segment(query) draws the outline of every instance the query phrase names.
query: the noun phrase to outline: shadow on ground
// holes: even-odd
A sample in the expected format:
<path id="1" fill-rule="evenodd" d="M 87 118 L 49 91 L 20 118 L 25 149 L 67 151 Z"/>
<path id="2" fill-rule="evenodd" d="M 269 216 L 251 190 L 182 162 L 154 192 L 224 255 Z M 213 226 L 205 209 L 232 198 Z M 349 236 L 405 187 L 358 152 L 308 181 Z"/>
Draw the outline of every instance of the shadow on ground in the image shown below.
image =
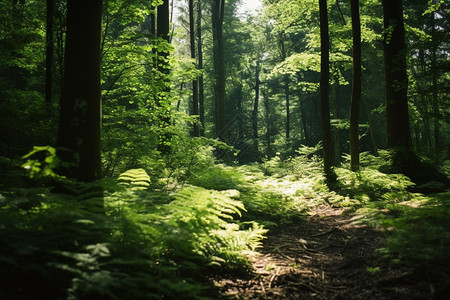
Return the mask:
<path id="1" fill-rule="evenodd" d="M 307 220 L 300 223 L 280 226 L 269 231 L 261 249 L 253 263 L 254 272 L 250 277 L 234 276 L 230 275 L 225 278 L 217 278 L 214 283 L 219 290 L 222 299 L 410 299 L 432 299 L 430 286 L 426 281 L 416 277 L 405 267 L 389 267 L 375 251 L 384 245 L 384 234 L 366 225 L 357 224 L 358 217 L 342 208 L 333 208 L 329 206 L 322 206 L 311 212 Z"/>

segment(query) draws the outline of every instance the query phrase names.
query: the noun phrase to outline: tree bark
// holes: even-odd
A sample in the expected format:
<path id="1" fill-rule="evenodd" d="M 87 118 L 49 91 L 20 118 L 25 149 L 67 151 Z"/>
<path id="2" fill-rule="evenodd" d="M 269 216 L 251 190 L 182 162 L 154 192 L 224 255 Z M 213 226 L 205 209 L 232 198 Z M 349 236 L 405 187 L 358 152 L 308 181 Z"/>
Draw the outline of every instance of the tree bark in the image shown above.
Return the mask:
<path id="1" fill-rule="evenodd" d="M 266 133 L 266 144 L 267 142 L 266 155 L 267 157 L 271 157 L 272 153 L 272 149 L 271 142 L 272 138 L 271 133 L 271 123 L 270 106 L 270 102 L 265 91 L 264 85 L 261 92 L 262 92 L 263 101 L 265 109 L 265 113 Z"/>
<path id="2" fill-rule="evenodd" d="M 213 49 L 214 73 L 214 93 L 215 115 L 215 134 L 217 138 L 222 141 L 227 141 L 226 114 L 225 89 L 225 69 L 224 58 L 223 35 L 224 6 L 225 0 L 212 0 L 211 4 L 212 16 Z"/>
<path id="3" fill-rule="evenodd" d="M 158 70 L 162 75 L 164 86 L 158 95 L 157 102 L 157 107 L 161 108 L 160 113 L 161 113 L 160 120 L 162 128 L 167 128 L 170 124 L 170 111 L 166 102 L 168 102 L 168 97 L 170 92 L 169 77 L 170 71 L 168 59 L 169 59 L 169 52 L 165 51 L 160 51 L 158 54 L 157 64 Z M 164 0 L 162 4 L 157 7 L 157 14 L 156 18 L 157 24 L 156 33 L 158 38 L 162 38 L 165 42 L 170 43 L 169 38 L 170 40 L 169 33 L 170 33 L 169 20 L 170 16 L 169 11 L 169 0 Z M 161 153 L 168 153 L 170 150 L 170 141 L 171 137 L 169 133 L 165 132 L 159 136 L 158 149 Z"/>
<path id="4" fill-rule="evenodd" d="M 358 129 L 359 125 L 359 114 L 361 94 L 361 32 L 359 10 L 359 0 L 350 0 L 351 8 L 352 27 L 353 43 L 353 69 L 352 92 L 351 100 L 350 121 L 350 143 L 351 165 L 351 171 L 358 171 L 360 162 L 359 155 L 359 133 Z"/>
<path id="5" fill-rule="evenodd" d="M 189 0 L 189 25 L 190 33 L 189 31 L 190 39 L 190 44 L 191 58 L 195 61 L 196 56 L 195 49 L 195 39 L 194 8 L 194 0 Z M 198 81 L 196 78 L 192 83 L 192 95 L 193 115 L 195 116 L 199 116 L 198 89 Z M 200 136 L 200 129 L 197 123 L 194 123 L 193 128 L 193 136 L 198 137 Z"/>
<path id="6" fill-rule="evenodd" d="M 54 47 L 54 14 L 55 0 L 47 0 L 46 3 L 46 67 L 45 90 L 45 100 L 47 104 L 50 104 L 52 100 L 53 67 Z"/>
<path id="7" fill-rule="evenodd" d="M 253 139 L 253 150 L 255 154 L 259 153 L 259 149 L 258 144 L 259 146 L 258 127 L 257 119 L 258 117 L 259 97 L 260 89 L 260 82 L 259 78 L 260 74 L 260 64 L 258 59 L 256 63 L 255 84 L 255 88 L 254 86 L 255 92 L 254 107 L 252 113 L 252 117 Z"/>
<path id="8" fill-rule="evenodd" d="M 202 11 L 201 0 L 197 0 L 197 47 L 198 63 L 198 67 L 201 71 L 203 68 L 203 62 L 202 41 L 202 26 L 201 28 Z M 205 121 L 204 98 L 204 93 L 203 74 L 201 74 L 198 79 L 198 93 L 199 111 L 201 128 L 199 133 L 204 137 L 205 129 Z"/>
<path id="9" fill-rule="evenodd" d="M 321 62 L 320 85 L 321 120 L 322 130 L 323 153 L 324 167 L 324 171 L 328 180 L 332 180 L 332 148 L 331 137 L 330 114 L 329 91 L 329 47 L 329 32 L 328 27 L 327 4 L 327 0 L 319 0 L 320 27 L 321 45 Z"/>
<path id="10" fill-rule="evenodd" d="M 285 100 L 286 116 L 285 131 L 285 135 L 287 143 L 289 142 L 290 136 L 290 96 L 289 79 L 289 75 L 284 75 L 284 82 Z M 281 57 L 283 61 L 286 59 L 287 55 L 285 47 L 284 39 L 284 35 L 282 34 L 280 39 Z"/>
<path id="11" fill-rule="evenodd" d="M 386 83 L 385 82 L 386 96 L 387 144 L 390 149 L 401 148 L 409 151 L 411 146 L 407 95 L 408 79 L 406 69 L 406 56 L 405 33 L 403 18 L 402 0 L 383 0 L 384 26 L 384 59 Z"/>
<path id="12" fill-rule="evenodd" d="M 100 64 L 101 25 L 102 17 L 102 0 L 68 0 L 67 7 L 67 27 L 65 57 L 65 74 L 60 106 L 60 116 L 57 142 L 63 161 L 71 165 L 63 171 L 65 175 L 86 182 L 93 181 L 101 177 L 101 158 L 100 145 L 101 111 Z"/>
<path id="13" fill-rule="evenodd" d="M 437 50 L 438 42 L 436 39 L 436 30 L 435 17 L 435 13 L 431 13 L 431 20 L 432 32 L 431 36 L 432 40 L 431 59 L 432 88 L 432 95 L 433 99 L 432 103 L 433 107 L 434 127 L 434 145 L 435 155 L 438 156 L 440 149 L 440 141 L 439 118 L 439 114 L 438 91 L 438 86 L 437 77 L 438 73 L 437 66 Z"/>

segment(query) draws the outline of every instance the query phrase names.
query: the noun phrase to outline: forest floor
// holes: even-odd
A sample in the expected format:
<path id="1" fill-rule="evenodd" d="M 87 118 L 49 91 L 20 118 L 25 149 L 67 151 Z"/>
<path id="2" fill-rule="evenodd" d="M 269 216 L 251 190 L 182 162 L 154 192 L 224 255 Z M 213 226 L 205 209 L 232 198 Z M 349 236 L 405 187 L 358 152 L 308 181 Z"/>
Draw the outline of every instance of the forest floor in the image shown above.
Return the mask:
<path id="1" fill-rule="evenodd" d="M 376 249 L 384 246 L 384 233 L 366 225 L 358 224 L 359 216 L 348 209 L 322 205 L 310 211 L 306 220 L 292 224 L 279 226 L 269 231 L 266 238 L 253 261 L 253 272 L 249 275 L 229 274 L 215 278 L 214 282 L 223 299 L 414 299 L 429 299 L 433 287 L 404 267 L 394 267 L 383 264 L 380 256 L 376 254 Z"/>

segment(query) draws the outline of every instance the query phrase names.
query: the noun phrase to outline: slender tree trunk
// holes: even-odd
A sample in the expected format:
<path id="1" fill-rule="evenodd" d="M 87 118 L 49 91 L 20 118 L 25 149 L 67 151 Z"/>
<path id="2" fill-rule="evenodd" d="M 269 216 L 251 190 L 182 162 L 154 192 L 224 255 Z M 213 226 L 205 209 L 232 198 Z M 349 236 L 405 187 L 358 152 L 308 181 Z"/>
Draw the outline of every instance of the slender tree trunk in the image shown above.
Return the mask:
<path id="1" fill-rule="evenodd" d="M 333 165 L 336 166 L 339 164 L 340 160 L 340 156 L 339 135 L 339 130 L 336 126 L 331 129 L 333 148 Z M 333 119 L 339 119 L 338 111 L 337 106 L 337 92 L 338 80 L 337 77 L 331 87 L 331 102 L 330 104 L 331 108 L 331 112 Z"/>
<path id="2" fill-rule="evenodd" d="M 61 158 L 71 165 L 64 173 L 68 176 L 86 182 L 93 181 L 101 177 L 100 127 L 101 121 L 100 55 L 102 8 L 102 0 L 68 0 L 67 17 L 67 29 L 65 55 L 65 74 L 60 106 L 60 117 L 57 143 L 60 148 Z"/>
<path id="3" fill-rule="evenodd" d="M 320 86 L 321 119 L 322 129 L 323 154 L 324 164 L 324 171 L 328 180 L 332 180 L 332 149 L 331 136 L 330 115 L 329 92 L 329 34 L 328 27 L 327 4 L 327 0 L 319 0 L 320 22 L 321 50 L 321 63 Z"/>
<path id="4" fill-rule="evenodd" d="M 215 134 L 217 138 L 222 141 L 227 141 L 226 114 L 225 89 L 225 69 L 224 58 L 223 35 L 224 6 L 225 0 L 212 0 L 211 4 L 212 16 L 213 49 L 214 73 L 214 87 L 215 121 Z"/>
<path id="5" fill-rule="evenodd" d="M 308 145 L 310 140 L 307 125 L 306 113 L 305 100 L 303 99 L 299 99 L 299 103 L 301 115 L 301 119 L 303 130 L 304 143 Z"/>
<path id="6" fill-rule="evenodd" d="M 50 104 L 52 100 L 53 67 L 54 47 L 54 14 L 55 0 L 47 0 L 46 3 L 46 67 L 45 90 L 45 100 L 47 104 Z"/>
<path id="7" fill-rule="evenodd" d="M 359 0 L 350 0 L 351 8 L 352 25 L 353 43 L 353 72 L 352 93 L 351 100 L 350 123 L 350 143 L 351 165 L 351 170 L 355 171 L 359 170 L 360 159 L 359 158 L 359 133 L 358 129 L 359 125 L 359 114 L 361 94 L 361 32 L 359 10 Z"/>
<path id="8" fill-rule="evenodd" d="M 237 86 L 236 99 L 237 103 L 238 131 L 238 145 L 243 145 L 244 141 L 244 127 L 243 120 L 244 114 L 242 104 L 242 85 Z"/>
<path id="9" fill-rule="evenodd" d="M 265 113 L 266 133 L 266 144 L 267 142 L 266 154 L 269 158 L 270 157 L 272 152 L 271 141 L 272 137 L 271 136 L 271 127 L 270 108 L 270 102 L 266 94 L 264 86 L 263 85 L 262 92 L 263 100 L 265 109 Z"/>
<path id="10" fill-rule="evenodd" d="M 260 89 L 260 82 L 259 78 L 260 74 L 260 64 L 258 59 L 256 63 L 255 84 L 255 88 L 254 86 L 255 92 L 254 107 L 252 113 L 252 117 L 253 139 L 253 149 L 255 154 L 259 152 L 259 150 L 258 143 L 259 145 L 258 136 L 258 125 L 257 121 L 258 115 L 259 97 Z"/>
<path id="11" fill-rule="evenodd" d="M 285 91 L 286 111 L 286 140 L 289 144 L 290 134 L 290 93 L 289 80 L 289 76 L 285 76 L 285 80 L 284 87 Z"/>
<path id="12" fill-rule="evenodd" d="M 290 96 L 289 79 L 289 75 L 285 75 L 284 78 L 285 103 L 286 110 L 286 114 L 285 133 L 286 141 L 289 142 L 290 136 Z M 280 41 L 281 53 L 282 57 L 281 57 L 283 61 L 286 59 L 287 55 L 285 47 L 284 39 L 284 35 L 281 35 Z"/>
<path id="13" fill-rule="evenodd" d="M 432 39 L 431 62 L 432 86 L 432 91 L 433 99 L 432 103 L 433 107 L 434 127 L 434 140 L 435 144 L 434 147 L 436 157 L 439 153 L 440 149 L 440 141 L 439 118 L 439 111 L 438 96 L 438 92 L 437 73 L 438 75 L 437 66 L 437 47 L 438 41 L 436 40 L 435 17 L 435 13 L 431 13 Z"/>
<path id="14" fill-rule="evenodd" d="M 309 134 L 307 126 L 306 105 L 306 97 L 303 96 L 301 89 L 297 89 L 299 105 L 300 110 L 301 120 L 303 131 L 303 141 L 302 139 L 303 144 L 309 145 Z M 301 83 L 302 79 L 299 72 L 297 78 L 297 83 Z"/>
<path id="15" fill-rule="evenodd" d="M 194 8 L 194 0 L 189 0 L 189 13 L 190 43 L 191 58 L 195 61 L 196 56 L 195 53 L 195 39 Z M 198 92 L 198 83 L 197 79 L 192 81 L 192 95 L 193 115 L 198 117 L 199 113 Z M 198 124 L 194 122 L 193 129 L 193 136 L 197 137 L 200 136 L 200 130 Z"/>
<path id="16" fill-rule="evenodd" d="M 203 68 L 203 62 L 202 41 L 202 27 L 201 23 L 202 15 L 202 11 L 201 0 L 197 0 L 197 47 L 198 63 L 198 67 L 201 71 Z M 203 74 L 201 74 L 198 79 L 198 88 L 199 92 L 198 93 L 199 111 L 201 127 L 200 134 L 204 137 L 205 131 L 205 120 L 204 97 L 204 91 Z"/>
<path id="17" fill-rule="evenodd" d="M 407 96 L 408 80 L 406 69 L 406 56 L 405 33 L 403 18 L 402 0 L 383 0 L 384 25 L 385 35 L 384 51 L 386 86 L 386 103 L 387 141 L 388 147 L 393 149 L 402 148 L 409 151 L 411 146 Z"/>
<path id="18" fill-rule="evenodd" d="M 158 55 L 157 63 L 158 71 L 162 74 L 163 78 L 164 86 L 158 95 L 157 106 L 162 109 L 160 111 L 161 114 L 160 119 L 161 125 L 164 129 L 170 126 L 170 110 L 167 104 L 170 91 L 169 78 L 170 71 L 169 62 L 169 52 L 165 51 L 160 51 Z M 169 35 L 170 31 L 169 20 L 170 16 L 169 11 L 169 0 L 164 0 L 162 4 L 157 7 L 157 14 L 156 18 L 157 24 L 156 33 L 158 38 L 163 38 L 168 44 L 170 39 Z M 165 132 L 159 136 L 158 149 L 161 153 L 168 153 L 170 150 L 170 141 L 171 137 L 169 133 Z"/>

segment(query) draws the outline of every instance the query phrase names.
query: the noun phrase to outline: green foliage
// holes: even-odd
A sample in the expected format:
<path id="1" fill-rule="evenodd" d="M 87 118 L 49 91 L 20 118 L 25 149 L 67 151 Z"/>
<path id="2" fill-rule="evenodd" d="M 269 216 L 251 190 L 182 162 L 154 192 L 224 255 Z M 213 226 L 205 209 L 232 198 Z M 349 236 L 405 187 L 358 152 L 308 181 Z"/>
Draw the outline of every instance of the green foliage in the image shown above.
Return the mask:
<path id="1" fill-rule="evenodd" d="M 70 194 L 52 194 L 45 191 L 30 190 L 29 194 L 42 195 L 38 200 L 40 206 L 28 207 L 18 206 L 19 192 L 11 193 L 0 197 L 0 243 L 5 246 L 0 250 L 1 280 L 0 298 L 25 298 L 30 295 L 74 299 L 98 298 L 119 299 L 131 297 L 135 299 L 156 299 L 165 298 L 202 299 L 207 290 L 203 273 L 210 267 L 240 269 L 248 265 L 247 258 L 259 245 L 265 230 L 255 222 L 240 223 L 236 220 L 245 209 L 241 202 L 217 191 L 209 191 L 199 187 L 186 187 L 169 196 L 163 193 L 146 191 L 151 179 L 143 169 L 125 171 L 119 178 L 120 186 L 115 181 L 107 180 L 90 184 L 66 182 L 64 187 Z M 104 187 L 104 213 L 97 213 L 98 198 L 92 191 L 99 186 Z M 37 290 L 33 288 L 35 282 L 47 288 Z"/>
<path id="2" fill-rule="evenodd" d="M 27 161 L 21 166 L 28 171 L 29 176 L 32 178 L 57 178 L 61 177 L 54 172 L 57 167 L 61 167 L 62 161 L 56 156 L 56 149 L 50 146 L 34 146 L 32 151 L 22 157 L 22 159 L 27 159 Z M 32 159 L 32 157 L 39 157 L 42 159 Z"/>
<path id="3" fill-rule="evenodd" d="M 118 180 L 133 190 L 143 190 L 147 188 L 150 184 L 150 178 L 146 172 L 142 169 L 132 169 L 120 174 Z"/>
<path id="4" fill-rule="evenodd" d="M 234 189 L 239 190 L 246 185 L 246 178 L 242 173 L 238 172 L 232 167 L 227 167 L 223 165 L 216 165 L 198 173 L 189 180 L 189 183 L 194 185 L 208 189 L 220 190 L 229 190 Z"/>

